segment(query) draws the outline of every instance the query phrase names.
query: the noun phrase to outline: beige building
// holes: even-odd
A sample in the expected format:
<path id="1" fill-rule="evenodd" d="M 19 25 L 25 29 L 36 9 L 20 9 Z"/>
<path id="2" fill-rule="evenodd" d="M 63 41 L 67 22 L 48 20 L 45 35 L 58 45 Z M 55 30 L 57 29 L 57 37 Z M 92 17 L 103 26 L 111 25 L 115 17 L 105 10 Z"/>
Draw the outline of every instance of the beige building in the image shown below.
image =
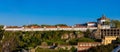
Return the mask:
<path id="1" fill-rule="evenodd" d="M 113 28 L 109 29 L 98 29 L 98 30 L 93 32 L 92 37 L 98 39 L 106 38 L 104 37 L 107 36 L 120 36 L 120 29 L 118 28 Z"/>
<path id="2" fill-rule="evenodd" d="M 120 37 L 120 29 L 118 28 L 112 28 L 110 29 L 97 29 L 97 31 L 94 31 L 92 35 L 92 38 L 99 39 L 103 40 L 102 41 L 102 44 L 107 45 L 112 43 L 112 41 L 113 41 Z"/>
<path id="3" fill-rule="evenodd" d="M 113 40 L 116 40 L 117 38 L 117 36 L 105 36 L 102 40 L 102 44 L 105 45 L 111 44 Z"/>
<path id="4" fill-rule="evenodd" d="M 102 44 L 99 42 L 79 42 L 78 45 L 78 50 L 77 48 L 78 52 L 88 52 L 86 51 L 92 47 L 99 46 Z"/>

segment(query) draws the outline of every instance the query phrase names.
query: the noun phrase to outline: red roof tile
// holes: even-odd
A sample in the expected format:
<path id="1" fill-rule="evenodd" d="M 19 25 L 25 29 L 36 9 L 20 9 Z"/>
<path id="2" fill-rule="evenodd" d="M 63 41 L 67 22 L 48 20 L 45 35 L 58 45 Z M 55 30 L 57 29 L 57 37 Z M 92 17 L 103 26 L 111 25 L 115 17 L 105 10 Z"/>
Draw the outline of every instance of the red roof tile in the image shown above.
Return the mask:
<path id="1" fill-rule="evenodd" d="M 73 28 L 87 28 L 87 26 L 76 26 Z"/>
<path id="2" fill-rule="evenodd" d="M 31 26 L 31 28 L 42 28 L 39 26 Z"/>
<path id="3" fill-rule="evenodd" d="M 21 28 L 23 27 L 13 26 L 8 26 L 5 28 Z"/>
<path id="4" fill-rule="evenodd" d="M 71 28 L 71 26 L 58 26 L 61 28 Z"/>
<path id="5" fill-rule="evenodd" d="M 46 26 L 46 28 L 58 28 L 55 26 Z"/>

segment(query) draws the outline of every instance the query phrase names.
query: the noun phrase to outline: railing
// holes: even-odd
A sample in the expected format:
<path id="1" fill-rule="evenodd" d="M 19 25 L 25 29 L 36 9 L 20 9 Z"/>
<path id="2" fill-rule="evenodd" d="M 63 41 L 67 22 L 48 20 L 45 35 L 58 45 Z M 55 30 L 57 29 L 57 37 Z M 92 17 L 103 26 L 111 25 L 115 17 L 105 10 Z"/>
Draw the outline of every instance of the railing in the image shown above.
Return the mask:
<path id="1" fill-rule="evenodd" d="M 120 49 L 120 45 L 112 51 L 113 52 L 118 52 Z"/>

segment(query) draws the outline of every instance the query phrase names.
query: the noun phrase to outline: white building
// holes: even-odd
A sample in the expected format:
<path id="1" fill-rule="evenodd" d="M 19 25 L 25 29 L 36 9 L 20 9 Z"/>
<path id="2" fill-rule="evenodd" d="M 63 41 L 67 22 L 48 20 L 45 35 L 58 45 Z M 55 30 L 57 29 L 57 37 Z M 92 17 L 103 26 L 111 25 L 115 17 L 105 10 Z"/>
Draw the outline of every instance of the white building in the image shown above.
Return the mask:
<path id="1" fill-rule="evenodd" d="M 94 30 L 98 28 L 96 27 L 89 27 L 89 28 L 85 26 L 75 27 L 67 26 L 63 26 L 57 27 L 53 26 L 43 27 L 44 28 L 40 27 L 11 27 L 13 26 L 9 27 L 10 26 L 6 27 L 5 25 L 4 30 L 9 31 L 52 31 L 63 30 L 72 31 L 70 30 L 79 31 L 86 31 L 87 29 Z"/>
<path id="2" fill-rule="evenodd" d="M 99 27 L 102 29 L 110 29 L 111 28 L 110 25 L 106 25 L 105 22 L 107 21 L 111 21 L 103 15 L 101 18 L 99 18 L 97 22 L 89 22 L 86 24 L 77 24 L 74 26 L 56 26 L 58 27 L 54 26 L 47 26 L 43 27 L 37 26 L 26 26 L 22 27 L 12 26 L 4 26 L 4 30 L 9 31 L 54 31 L 61 30 L 65 30 L 72 31 L 70 30 L 79 31 L 86 31 L 87 29 L 91 30 L 95 30 Z"/>
<path id="3" fill-rule="evenodd" d="M 88 21 L 87 26 L 96 26 L 97 23 L 95 22 L 89 22 Z"/>
<path id="4" fill-rule="evenodd" d="M 111 29 L 110 24 L 106 24 L 106 22 L 110 22 L 110 19 L 106 18 L 107 17 L 103 15 L 102 17 L 98 19 L 98 25 L 99 23 L 101 27 L 99 28 L 104 29 L 110 29 L 110 27 Z"/>

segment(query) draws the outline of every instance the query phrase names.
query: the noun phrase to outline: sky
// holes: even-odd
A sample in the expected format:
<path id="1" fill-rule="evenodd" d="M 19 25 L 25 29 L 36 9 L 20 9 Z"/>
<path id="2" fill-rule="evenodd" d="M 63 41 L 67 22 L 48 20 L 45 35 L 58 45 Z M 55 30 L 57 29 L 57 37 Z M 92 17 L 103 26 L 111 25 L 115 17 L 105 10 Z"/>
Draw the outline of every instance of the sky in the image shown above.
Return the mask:
<path id="1" fill-rule="evenodd" d="M 107 17 L 111 19 L 120 20 L 120 0 L 0 0 L 0 24 L 3 25 L 15 25 L 19 26 L 31 24 L 48 24 L 52 25 L 57 24 L 64 24 L 71 25 L 84 23 L 89 22 L 97 21 L 96 19 L 100 18 L 103 14 Z"/>

